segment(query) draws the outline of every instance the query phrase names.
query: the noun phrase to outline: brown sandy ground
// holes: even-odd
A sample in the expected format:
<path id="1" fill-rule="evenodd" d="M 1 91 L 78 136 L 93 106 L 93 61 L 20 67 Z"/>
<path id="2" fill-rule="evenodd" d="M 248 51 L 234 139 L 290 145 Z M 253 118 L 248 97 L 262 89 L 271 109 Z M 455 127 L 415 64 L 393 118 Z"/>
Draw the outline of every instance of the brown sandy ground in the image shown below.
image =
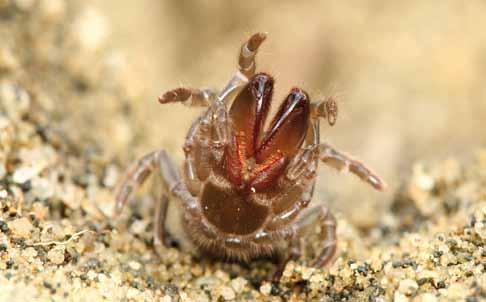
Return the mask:
<path id="1" fill-rule="evenodd" d="M 376 226 L 365 230 L 357 228 L 338 213 L 339 252 L 336 262 L 328 269 L 315 269 L 304 265 L 320 243 L 312 238 L 318 236 L 319 228 L 306 241 L 308 246 L 303 261 L 289 263 L 279 284 L 266 281 L 274 268 L 274 264 L 264 260 L 242 265 L 201 260 L 197 256 L 172 248 L 162 249 L 163 258 L 157 258 L 152 249 L 152 195 L 147 193 L 139 195 L 117 224 L 110 217 L 113 204 L 112 190 L 129 157 L 139 153 L 127 146 L 136 144 L 139 135 L 133 122 L 131 107 L 137 100 L 130 92 L 123 77 L 123 66 L 116 53 L 100 49 L 105 23 L 97 12 L 75 1 L 0 1 L 0 301 L 316 301 L 458 301 L 477 302 L 486 300 L 486 151 L 471 152 L 472 161 L 452 159 L 430 163 L 417 163 L 405 171 L 409 176 L 394 195 L 392 205 Z"/>

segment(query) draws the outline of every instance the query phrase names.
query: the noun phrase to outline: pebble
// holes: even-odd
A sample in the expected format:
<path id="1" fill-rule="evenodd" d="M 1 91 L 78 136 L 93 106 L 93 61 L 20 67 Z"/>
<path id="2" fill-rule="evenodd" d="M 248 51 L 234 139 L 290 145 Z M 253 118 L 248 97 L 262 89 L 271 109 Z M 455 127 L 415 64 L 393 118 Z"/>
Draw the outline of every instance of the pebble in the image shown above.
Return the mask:
<path id="1" fill-rule="evenodd" d="M 229 301 L 234 300 L 236 296 L 234 291 L 231 287 L 225 286 L 224 286 L 220 288 L 220 291 L 221 295 L 225 301 Z"/>
<path id="2" fill-rule="evenodd" d="M 130 227 L 130 231 L 135 234 L 141 234 L 145 231 L 147 227 L 149 222 L 145 220 L 135 220 Z"/>
<path id="3" fill-rule="evenodd" d="M 30 180 L 39 173 L 38 172 L 38 171 L 32 167 L 28 166 L 27 166 L 16 169 L 14 173 L 12 179 L 15 183 L 19 184 L 23 184 Z"/>
<path id="4" fill-rule="evenodd" d="M 477 234 L 483 239 L 486 239 L 486 224 L 482 222 L 476 222 L 474 225 L 474 229 Z"/>
<path id="5" fill-rule="evenodd" d="M 265 283 L 264 284 L 260 286 L 260 291 L 263 295 L 268 296 L 270 295 L 271 291 L 271 284 L 267 282 Z"/>
<path id="6" fill-rule="evenodd" d="M 447 296 L 452 299 L 457 300 L 458 300 L 464 297 L 465 293 L 469 292 L 468 288 L 463 284 L 457 283 L 453 283 L 449 285 L 447 289 Z"/>
<path id="7" fill-rule="evenodd" d="M 437 272 L 430 270 L 424 270 L 417 273 L 417 280 L 426 279 L 434 280 L 438 280 L 439 279 L 439 275 Z"/>
<path id="8" fill-rule="evenodd" d="M 38 253 L 33 247 L 29 247 L 22 251 L 22 256 L 29 262 L 33 262 L 35 257 L 37 257 Z"/>
<path id="9" fill-rule="evenodd" d="M 394 293 L 394 297 L 393 302 L 407 302 L 411 300 L 403 294 L 397 291 Z"/>
<path id="10" fill-rule="evenodd" d="M 128 299 L 132 299 L 136 300 L 140 294 L 140 291 L 138 289 L 131 287 L 133 288 L 129 288 L 126 294 L 126 298 Z"/>
<path id="11" fill-rule="evenodd" d="M 313 273 L 314 273 L 315 269 L 311 267 L 304 267 L 302 271 L 302 279 L 305 280 L 309 280 Z"/>
<path id="12" fill-rule="evenodd" d="M 161 302 L 172 302 L 172 298 L 170 296 L 166 295 L 162 297 L 160 301 Z"/>
<path id="13" fill-rule="evenodd" d="M 75 210 L 80 208 L 82 202 L 85 198 L 85 193 L 78 187 L 72 184 L 65 184 L 57 187 L 56 193 L 56 197 L 57 197 L 68 207 Z"/>
<path id="14" fill-rule="evenodd" d="M 399 292 L 408 296 L 412 295 L 416 292 L 418 288 L 418 284 L 413 280 L 409 279 L 405 279 L 405 280 L 400 281 L 399 286 Z"/>
<path id="15" fill-rule="evenodd" d="M 50 198 L 54 196 L 55 192 L 55 188 L 52 184 L 52 181 L 49 180 L 45 178 L 35 177 L 32 180 L 31 184 L 32 188 L 32 194 L 36 196 L 41 200 L 45 200 Z"/>
<path id="16" fill-rule="evenodd" d="M 137 271 L 140 270 L 141 266 L 142 265 L 138 262 L 134 261 L 130 261 L 128 264 L 130 268 Z"/>
<path id="17" fill-rule="evenodd" d="M 44 242 L 55 241 L 62 241 L 66 234 L 65 229 L 65 228 L 58 223 L 50 222 L 46 223 L 45 223 L 40 236 L 40 241 Z"/>
<path id="18" fill-rule="evenodd" d="M 31 236 L 31 232 L 32 232 L 34 228 L 32 224 L 27 218 L 23 217 L 23 218 L 16 219 L 7 223 L 9 228 L 12 232 L 15 237 L 26 238 L 30 238 Z"/>
<path id="19" fill-rule="evenodd" d="M 65 259 L 65 250 L 64 246 L 56 246 L 47 253 L 47 256 L 48 260 L 54 264 L 60 265 L 60 264 L 64 263 Z"/>
<path id="20" fill-rule="evenodd" d="M 95 271 L 91 270 L 90 269 L 86 275 L 88 279 L 93 281 L 94 280 L 98 277 L 98 275 Z"/>
<path id="21" fill-rule="evenodd" d="M 45 220 L 49 213 L 49 208 L 39 202 L 34 202 L 32 206 L 32 212 L 38 220 Z"/>
<path id="22" fill-rule="evenodd" d="M 0 104 L 4 109 L 8 117 L 14 120 L 19 120 L 23 114 L 27 113 L 30 108 L 31 99 L 28 93 L 21 87 L 11 82 L 7 81 L 2 81 L 0 84 Z"/>
<path id="23" fill-rule="evenodd" d="M 217 278 L 213 276 L 202 276 L 204 277 L 200 277 L 195 280 L 195 284 L 196 286 L 201 288 L 208 287 L 214 287 L 221 282 L 220 281 L 218 278 Z"/>
<path id="24" fill-rule="evenodd" d="M 438 300 L 436 296 L 434 294 L 430 293 L 424 293 L 417 298 L 418 302 L 437 302 Z"/>
<path id="25" fill-rule="evenodd" d="M 231 285 L 235 292 L 237 293 L 241 293 L 247 284 L 248 282 L 247 280 L 241 277 L 234 278 L 236 279 L 231 280 Z"/>

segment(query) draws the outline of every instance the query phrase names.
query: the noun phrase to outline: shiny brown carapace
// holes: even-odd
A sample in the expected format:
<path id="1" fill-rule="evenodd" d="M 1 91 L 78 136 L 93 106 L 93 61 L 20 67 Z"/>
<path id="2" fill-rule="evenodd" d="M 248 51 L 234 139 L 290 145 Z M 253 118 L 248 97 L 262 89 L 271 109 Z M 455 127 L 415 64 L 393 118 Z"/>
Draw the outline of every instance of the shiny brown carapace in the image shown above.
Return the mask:
<path id="1" fill-rule="evenodd" d="M 275 276 L 282 272 L 287 260 L 299 258 L 301 239 L 316 223 L 321 226 L 321 250 L 311 264 L 315 266 L 323 266 L 330 263 L 336 251 L 336 221 L 326 206 L 322 203 L 309 207 L 313 194 L 318 164 L 322 163 L 342 171 L 348 171 L 356 175 L 376 189 L 383 190 L 385 186 L 383 181 L 360 162 L 320 141 L 319 123 L 322 118 L 332 126 L 336 122 L 337 106 L 334 96 L 313 102 L 304 90 L 292 87 L 273 117 L 269 116 L 274 87 L 274 79 L 266 73 L 255 73 L 255 54 L 267 35 L 259 33 L 254 35 L 240 48 L 238 71 L 221 92 L 188 88 L 180 88 L 167 92 L 158 98 L 161 104 L 180 102 L 186 105 L 207 108 L 189 129 L 184 147 L 185 159 L 181 174 L 165 150 L 154 151 L 144 156 L 129 169 L 117 192 L 115 213 L 119 214 L 132 192 L 136 190 L 154 170 L 159 170 L 168 190 L 156 205 L 154 228 L 155 245 L 164 244 L 165 224 L 168 200 L 177 199 L 183 204 L 184 213 L 182 218 L 188 235 L 201 252 L 226 259 L 247 260 L 276 253 L 285 254 Z"/>

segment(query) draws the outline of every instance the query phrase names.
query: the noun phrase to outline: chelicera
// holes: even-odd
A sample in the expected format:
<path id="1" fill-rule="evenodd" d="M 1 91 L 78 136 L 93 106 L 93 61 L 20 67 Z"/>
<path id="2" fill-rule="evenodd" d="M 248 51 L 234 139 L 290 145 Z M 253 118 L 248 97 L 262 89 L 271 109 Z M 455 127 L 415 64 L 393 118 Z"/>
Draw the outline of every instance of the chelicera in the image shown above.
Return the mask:
<path id="1" fill-rule="evenodd" d="M 154 170 L 159 170 L 168 190 L 156 205 L 154 227 L 154 243 L 159 246 L 165 243 L 165 224 L 169 194 L 182 201 L 184 212 L 182 218 L 188 235 L 196 246 L 205 253 L 226 259 L 248 260 L 281 252 L 282 246 L 287 246 L 287 256 L 283 257 L 277 272 L 277 277 L 288 260 L 299 258 L 301 239 L 317 222 L 321 227 L 322 249 L 310 265 L 321 267 L 331 262 L 336 250 L 336 220 L 324 204 L 308 207 L 313 195 L 318 164 L 322 162 L 341 171 L 348 171 L 356 175 L 376 189 L 383 190 L 385 186 L 384 182 L 364 165 L 325 143 L 320 143 L 319 122 L 325 118 L 331 126 L 335 124 L 337 113 L 335 98 L 331 97 L 312 103 L 308 94 L 300 88 L 292 88 L 270 123 L 266 126 L 272 99 L 274 80 L 270 75 L 263 73 L 255 74 L 255 54 L 267 35 L 258 32 L 242 45 L 239 57 L 239 69 L 221 92 L 186 88 L 173 89 L 159 97 L 160 104 L 181 103 L 188 106 L 205 107 L 205 112 L 193 123 L 188 132 L 184 146 L 185 158 L 181 176 L 178 169 L 165 150 L 155 151 L 144 156 L 129 169 L 116 195 L 116 214 L 120 213 L 131 193 L 137 189 Z"/>

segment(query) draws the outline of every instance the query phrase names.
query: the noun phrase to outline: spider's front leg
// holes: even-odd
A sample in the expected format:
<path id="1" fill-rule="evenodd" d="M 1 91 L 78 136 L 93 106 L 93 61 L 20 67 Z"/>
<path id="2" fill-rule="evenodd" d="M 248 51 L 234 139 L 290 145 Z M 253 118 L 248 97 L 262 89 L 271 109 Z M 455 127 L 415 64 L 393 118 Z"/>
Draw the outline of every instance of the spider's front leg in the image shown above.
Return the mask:
<path id="1" fill-rule="evenodd" d="M 172 103 L 181 103 L 187 106 L 194 107 L 209 107 L 217 97 L 221 101 L 225 100 L 227 96 L 237 88 L 246 83 L 255 73 L 256 68 L 255 57 L 260 46 L 266 38 L 266 33 L 255 33 L 242 46 L 240 50 L 238 62 L 238 71 L 219 94 L 215 91 L 211 89 L 200 89 L 184 87 L 177 88 L 166 92 L 159 96 L 159 102 L 163 104 Z"/>
<path id="2" fill-rule="evenodd" d="M 227 108 L 224 102 L 217 100 L 216 99 L 204 114 L 194 122 L 189 131 L 183 148 L 185 153 L 184 173 L 187 186 L 190 192 L 194 195 L 198 194 L 201 187 L 201 182 L 207 179 L 209 175 L 211 167 L 210 161 L 214 159 L 217 154 L 221 155 L 224 148 L 229 140 L 229 125 Z"/>
<path id="3" fill-rule="evenodd" d="M 254 75 L 256 68 L 255 58 L 258 49 L 263 42 L 266 38 L 266 33 L 256 33 L 250 37 L 248 41 L 243 44 L 240 50 L 239 59 L 238 61 L 239 65 L 239 71 L 248 78 Z"/>
<path id="4" fill-rule="evenodd" d="M 210 89 L 200 89 L 181 87 L 166 92 L 158 97 L 158 99 L 161 104 L 174 103 L 181 103 L 187 106 L 192 107 L 208 107 L 214 100 L 217 94 L 216 92 Z"/>
<path id="5" fill-rule="evenodd" d="M 238 62 L 238 70 L 218 96 L 219 100 L 223 101 L 227 100 L 229 95 L 238 88 L 247 83 L 249 79 L 255 74 L 256 66 L 255 58 L 257 53 L 260 46 L 266 38 L 266 33 L 256 33 L 251 36 L 242 46 L 240 50 Z"/>

